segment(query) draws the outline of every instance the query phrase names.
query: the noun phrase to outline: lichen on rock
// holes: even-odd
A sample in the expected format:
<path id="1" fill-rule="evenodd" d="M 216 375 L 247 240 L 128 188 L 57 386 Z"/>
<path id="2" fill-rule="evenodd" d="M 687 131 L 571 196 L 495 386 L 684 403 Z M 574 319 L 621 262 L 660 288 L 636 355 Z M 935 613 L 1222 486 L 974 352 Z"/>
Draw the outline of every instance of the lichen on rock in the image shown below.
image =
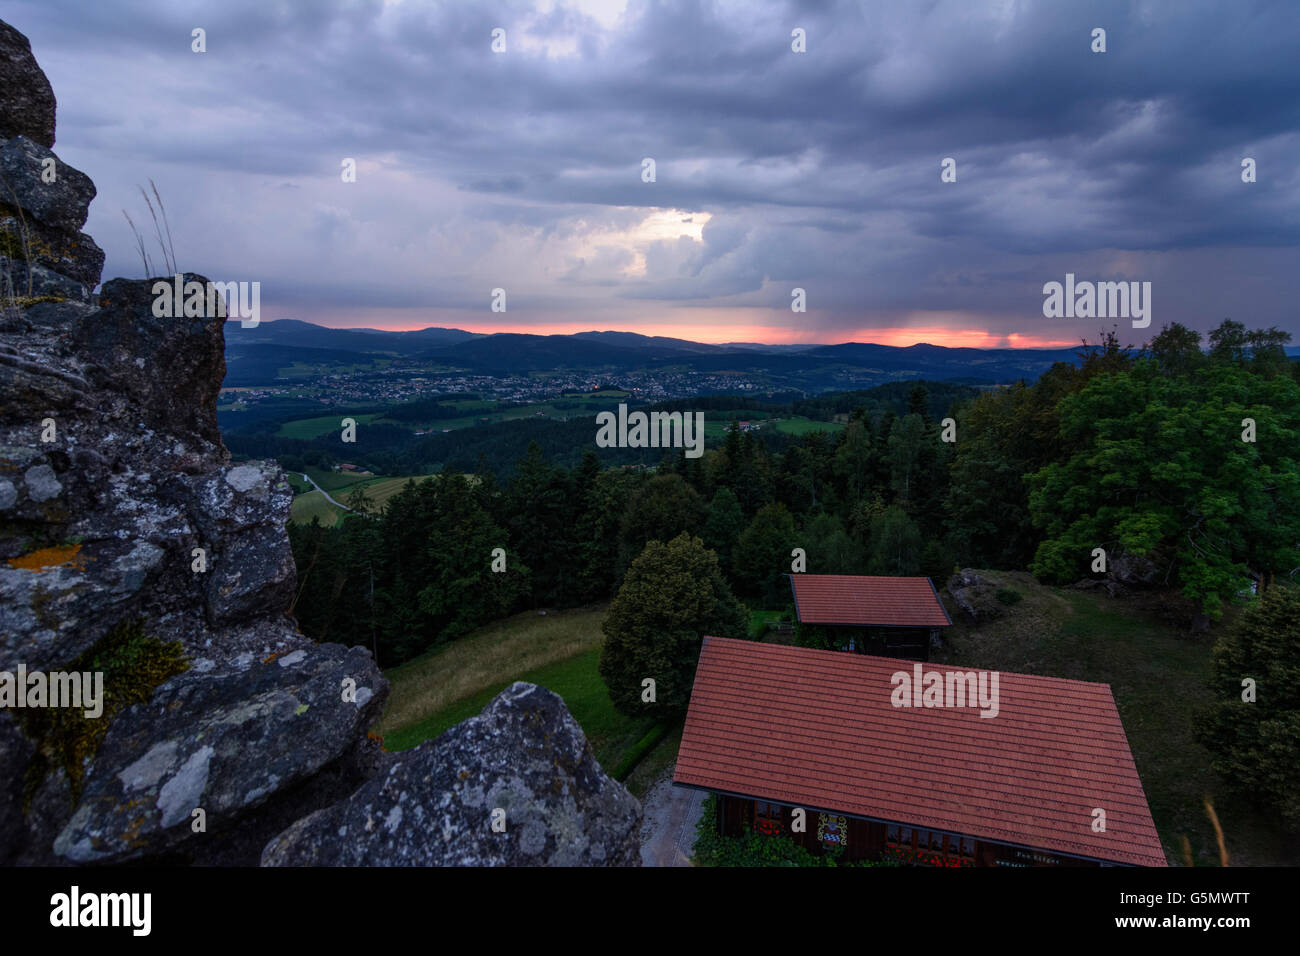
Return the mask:
<path id="1" fill-rule="evenodd" d="M 262 865 L 569 866 L 640 866 L 641 804 L 603 771 L 583 734 L 557 694 L 532 684 L 518 681 L 498 695 L 478 714 L 414 749 L 390 756 L 380 772 L 348 799 L 303 818 L 268 842 L 262 856 Z M 504 812 L 494 826 L 493 811 Z"/>

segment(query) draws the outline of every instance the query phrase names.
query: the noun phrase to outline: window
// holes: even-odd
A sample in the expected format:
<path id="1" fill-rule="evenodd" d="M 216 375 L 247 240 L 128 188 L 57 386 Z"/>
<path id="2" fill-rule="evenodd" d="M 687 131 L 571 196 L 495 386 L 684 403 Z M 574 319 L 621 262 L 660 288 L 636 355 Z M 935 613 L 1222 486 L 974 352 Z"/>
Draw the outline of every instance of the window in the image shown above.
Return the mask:
<path id="1" fill-rule="evenodd" d="M 886 826 L 885 852 L 887 857 L 909 863 L 922 865 L 960 867 L 974 866 L 976 843 L 974 838 L 953 833 L 923 829 L 914 830 L 900 825 L 892 824 Z"/>
<path id="2" fill-rule="evenodd" d="M 754 827 L 757 832 L 768 834 L 774 834 L 781 833 L 784 828 L 784 817 L 783 806 L 775 803 L 760 801 L 755 801 L 755 818 Z"/>
<path id="3" fill-rule="evenodd" d="M 886 836 L 886 845 L 893 847 L 904 847 L 911 848 L 913 840 L 913 831 L 908 827 L 904 827 L 895 824 L 887 825 Z"/>

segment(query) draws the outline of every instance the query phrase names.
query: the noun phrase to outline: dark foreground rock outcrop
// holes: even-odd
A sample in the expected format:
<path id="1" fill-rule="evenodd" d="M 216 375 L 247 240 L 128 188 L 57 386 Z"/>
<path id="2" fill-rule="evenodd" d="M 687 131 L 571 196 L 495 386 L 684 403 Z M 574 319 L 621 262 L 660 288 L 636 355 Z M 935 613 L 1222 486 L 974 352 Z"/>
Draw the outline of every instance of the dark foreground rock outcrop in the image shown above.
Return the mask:
<path id="1" fill-rule="evenodd" d="M 367 650 L 310 641 L 289 614 L 298 582 L 285 528 L 293 493 L 276 463 L 230 461 L 219 432 L 215 405 L 224 374 L 224 319 L 221 315 L 160 318 L 152 314 L 153 280 L 112 280 L 96 293 L 104 254 L 80 230 L 96 190 L 88 177 L 62 165 L 53 154 L 54 98 L 22 35 L 0 21 L 0 682 L 19 671 L 104 673 L 104 714 L 87 719 L 78 708 L 27 708 L 0 701 L 0 864 L 78 865 L 141 862 L 253 865 L 264 856 L 275 862 L 458 863 L 624 863 L 635 857 L 640 805 L 604 775 L 562 703 L 547 691 L 508 692 L 476 718 L 400 758 L 383 754 L 367 731 L 380 713 L 389 688 Z M 479 828 L 475 808 L 492 804 L 507 809 L 506 835 Z M 319 828 L 338 820 L 333 838 Z"/>
<path id="2" fill-rule="evenodd" d="M 3 92 L 3 107 L 0 111 L 0 140 L 23 135 L 48 148 L 54 146 L 56 101 L 51 85 L 33 55 L 27 37 L 7 23 L 0 21 L 0 88 Z"/>
<path id="3" fill-rule="evenodd" d="M 640 865 L 641 806 L 625 789 L 604 774 L 583 734 L 558 695 L 534 685 L 516 681 L 481 712 L 437 738 L 399 756 L 347 800 L 303 818 L 269 842 L 262 856 L 263 865 L 439 865 L 472 866 L 523 865 L 583 866 Z"/>

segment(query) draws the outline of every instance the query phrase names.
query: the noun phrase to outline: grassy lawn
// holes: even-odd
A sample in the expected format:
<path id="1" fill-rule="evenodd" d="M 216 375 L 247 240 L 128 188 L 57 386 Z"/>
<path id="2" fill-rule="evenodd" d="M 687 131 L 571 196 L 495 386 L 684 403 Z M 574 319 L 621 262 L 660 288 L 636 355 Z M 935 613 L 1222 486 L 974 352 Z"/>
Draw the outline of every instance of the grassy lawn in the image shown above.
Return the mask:
<path id="1" fill-rule="evenodd" d="M 599 627 L 605 616 L 605 607 L 547 613 L 526 612 L 492 623 L 448 645 L 437 647 L 416 658 L 384 672 L 391 685 L 390 697 L 378 731 L 385 734 L 405 729 L 443 711 L 453 703 L 489 688 L 500 690 L 522 674 L 600 646 L 604 639 Z"/>
<path id="2" fill-rule="evenodd" d="M 961 622 L 950 600 L 948 609 L 955 622 L 948 635 L 948 647 L 934 658 L 941 662 L 1110 684 L 1167 858 L 1172 865 L 1186 865 L 1185 836 L 1195 865 L 1217 865 L 1215 833 L 1203 805 L 1207 796 L 1219 815 L 1232 865 L 1281 865 L 1294 862 L 1300 851 L 1295 838 L 1287 838 L 1250 807 L 1228 797 L 1209 764 L 1209 755 L 1192 734 L 1194 715 L 1211 699 L 1206 684 L 1210 674 L 1212 642 L 1227 624 L 1228 613 L 1209 638 L 1193 638 L 1144 613 L 1138 601 L 1107 598 L 1103 593 L 1041 587 L 1027 573 L 979 572 L 1020 592 L 1025 599 L 999 620 L 974 629 Z"/>
<path id="3" fill-rule="evenodd" d="M 405 749 L 437 736 L 456 723 L 478 714 L 493 697 L 515 680 L 522 680 L 545 687 L 559 694 L 591 744 L 595 755 L 607 772 L 612 772 L 626 750 L 654 726 L 653 720 L 628 718 L 614 709 L 604 684 L 597 671 L 600 649 L 594 648 L 573 657 L 501 680 L 481 691 L 462 699 L 410 726 L 392 733 L 384 733 L 385 747 L 390 750 Z"/>
<path id="4" fill-rule="evenodd" d="M 598 628 L 606 613 L 603 608 L 550 613 L 544 618 L 531 611 L 490 625 L 460 640 L 386 672 L 391 684 L 389 703 L 377 729 L 390 752 L 408 748 L 437 736 L 458 722 L 478 714 L 493 697 L 517 679 L 535 683 L 559 694 L 591 743 L 595 755 L 607 772 L 612 772 L 627 751 L 655 725 L 652 720 L 628 718 L 615 710 L 597 670 L 603 636 Z M 661 774 L 666 766 L 664 753 L 675 752 L 680 732 L 665 739 L 632 774 L 643 778 L 647 765 Z"/>
<path id="5" fill-rule="evenodd" d="M 765 639 L 768 634 L 767 622 L 778 620 L 783 612 L 779 610 L 773 610 L 751 609 L 747 631 L 751 637 L 761 640 Z"/>

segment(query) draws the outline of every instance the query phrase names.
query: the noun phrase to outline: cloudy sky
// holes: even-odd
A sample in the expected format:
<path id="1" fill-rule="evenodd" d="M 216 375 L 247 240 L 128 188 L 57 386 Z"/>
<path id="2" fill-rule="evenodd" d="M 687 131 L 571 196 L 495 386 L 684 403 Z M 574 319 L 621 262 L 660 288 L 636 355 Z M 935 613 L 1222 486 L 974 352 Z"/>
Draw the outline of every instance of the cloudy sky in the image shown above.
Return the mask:
<path id="1" fill-rule="evenodd" d="M 262 319 L 296 318 L 328 325 L 554 332 L 614 328 L 712 341 L 863 341 L 984 346 L 1073 345 L 1110 321 L 1043 317 L 1043 283 L 1064 278 L 1152 282 L 1152 329 L 1119 328 L 1135 344 L 1170 320 L 1207 330 L 1225 317 L 1300 332 L 1300 5 L 1293 2 L 928 2 L 543 0 L 533 3 L 408 0 L 5 0 L 0 16 L 28 35 L 59 101 L 56 154 L 94 179 L 99 190 L 86 229 L 108 253 L 104 277 L 144 275 L 124 213 L 149 220 L 136 186 L 153 178 L 168 208 L 180 266 L 215 279 L 262 282 Z M 806 290 L 807 312 L 790 311 L 792 289 Z M 492 289 L 506 289 L 506 313 L 491 312 Z M 941 162 L 955 159 L 956 182 L 941 182 Z M 194 28 L 206 30 L 206 53 L 192 52 Z M 1241 181 L 1245 157 L 1255 159 L 1257 182 Z M 344 160 L 356 160 L 356 182 L 341 181 Z M 1106 53 L 1092 52 L 1096 27 L 1105 28 Z M 806 53 L 792 51 L 794 29 L 804 30 Z M 644 159 L 655 160 L 655 182 L 643 182 Z M 504 30 L 504 52 L 492 50 L 495 29 Z"/>

